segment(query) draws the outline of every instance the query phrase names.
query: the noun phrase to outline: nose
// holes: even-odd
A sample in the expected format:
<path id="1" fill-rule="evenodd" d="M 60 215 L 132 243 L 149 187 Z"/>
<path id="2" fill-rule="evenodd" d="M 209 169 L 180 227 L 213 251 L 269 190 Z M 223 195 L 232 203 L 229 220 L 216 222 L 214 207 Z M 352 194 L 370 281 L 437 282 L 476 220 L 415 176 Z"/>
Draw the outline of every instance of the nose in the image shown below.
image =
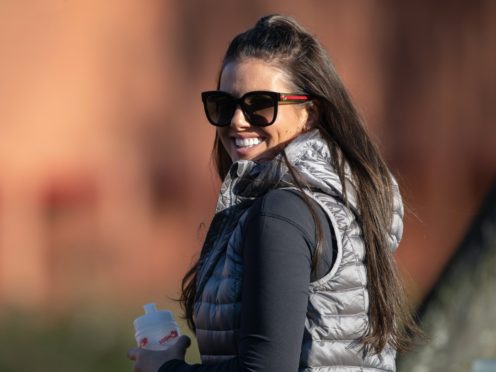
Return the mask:
<path id="1" fill-rule="evenodd" d="M 250 126 L 250 125 L 247 121 L 243 112 L 239 105 L 238 105 L 235 110 L 233 116 L 231 120 L 231 126 L 235 129 L 240 129 L 245 128 Z"/>

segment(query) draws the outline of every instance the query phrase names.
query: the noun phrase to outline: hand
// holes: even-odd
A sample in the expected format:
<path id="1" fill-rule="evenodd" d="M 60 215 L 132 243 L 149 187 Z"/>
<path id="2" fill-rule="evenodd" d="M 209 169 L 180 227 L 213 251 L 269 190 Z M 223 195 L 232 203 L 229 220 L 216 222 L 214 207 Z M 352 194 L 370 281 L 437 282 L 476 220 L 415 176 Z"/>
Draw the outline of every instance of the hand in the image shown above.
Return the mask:
<path id="1" fill-rule="evenodd" d="M 157 372 L 162 365 L 169 360 L 178 359 L 184 360 L 186 350 L 190 345 L 191 342 L 189 337 L 183 335 L 169 348 L 167 350 L 159 351 L 153 351 L 140 348 L 133 348 L 129 350 L 127 355 L 129 359 L 134 361 L 134 372 Z"/>

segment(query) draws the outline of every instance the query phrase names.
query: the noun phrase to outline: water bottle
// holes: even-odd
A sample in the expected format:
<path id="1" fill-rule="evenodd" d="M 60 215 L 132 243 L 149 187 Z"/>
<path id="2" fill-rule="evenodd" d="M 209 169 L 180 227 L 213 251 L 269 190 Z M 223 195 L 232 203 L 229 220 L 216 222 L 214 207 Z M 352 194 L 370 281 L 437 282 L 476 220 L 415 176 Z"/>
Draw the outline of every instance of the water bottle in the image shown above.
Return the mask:
<path id="1" fill-rule="evenodd" d="M 174 319 L 172 312 L 165 310 L 157 310 L 155 303 L 151 303 L 144 305 L 145 314 L 134 320 L 135 336 L 138 347 L 150 350 L 165 350 L 175 343 L 180 335 L 178 326 Z"/>

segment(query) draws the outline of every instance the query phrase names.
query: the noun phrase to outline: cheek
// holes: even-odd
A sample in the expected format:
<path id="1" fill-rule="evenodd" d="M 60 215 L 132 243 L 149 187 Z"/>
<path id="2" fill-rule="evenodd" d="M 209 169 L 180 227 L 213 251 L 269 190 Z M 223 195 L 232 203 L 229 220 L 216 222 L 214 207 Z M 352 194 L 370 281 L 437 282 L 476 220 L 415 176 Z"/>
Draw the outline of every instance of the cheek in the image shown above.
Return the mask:
<path id="1" fill-rule="evenodd" d="M 279 131 L 279 136 L 281 140 L 286 140 L 291 139 L 299 135 L 302 131 L 302 127 L 300 123 L 296 121 L 295 121 L 290 125 L 286 126 Z"/>
<path id="2" fill-rule="evenodd" d="M 281 142 L 288 139 L 289 137 L 293 136 L 296 132 L 296 128 L 290 125 L 279 125 L 279 126 L 271 128 L 271 130 L 267 130 L 266 129 L 265 134 L 268 139 L 273 142 Z"/>
<path id="3" fill-rule="evenodd" d="M 281 126 L 279 132 L 281 139 L 289 139 L 294 137 L 302 133 L 304 126 L 304 119 L 301 112 L 292 107 L 287 107 L 287 115 L 281 118 L 284 120 L 281 122 Z"/>

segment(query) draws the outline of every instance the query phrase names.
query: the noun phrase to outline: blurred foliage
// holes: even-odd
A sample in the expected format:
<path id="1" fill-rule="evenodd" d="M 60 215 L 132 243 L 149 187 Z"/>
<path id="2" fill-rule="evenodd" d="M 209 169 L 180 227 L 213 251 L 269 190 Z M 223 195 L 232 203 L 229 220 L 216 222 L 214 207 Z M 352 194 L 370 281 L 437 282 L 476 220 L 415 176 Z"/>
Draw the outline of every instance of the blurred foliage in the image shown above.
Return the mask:
<path id="1" fill-rule="evenodd" d="M 137 309 L 134 315 L 122 312 L 100 311 L 94 310 L 70 311 L 61 315 L 32 313 L 22 312 L 17 310 L 1 311 L 0 316 L 0 372 L 115 372 L 132 371 L 132 362 L 128 360 L 126 354 L 128 349 L 135 346 L 134 333 L 132 322 L 142 309 Z M 191 363 L 198 363 L 200 359 L 195 341 L 187 354 L 186 360 Z M 188 335 L 193 339 L 191 334 L 176 315 L 182 333 Z"/>
<path id="2" fill-rule="evenodd" d="M 452 372 L 479 371 L 496 371 L 496 302 L 496 183 L 494 183 L 478 214 L 458 250 L 451 260 L 431 293 L 425 301 L 420 310 L 422 326 L 428 338 L 428 342 L 422 343 L 413 353 L 400 355 L 397 371 L 414 372 L 441 372 L 448 371 Z"/>
<path id="3" fill-rule="evenodd" d="M 116 319 L 109 321 L 109 317 L 102 317 L 64 316 L 51 319 L 40 315 L 16 312 L 10 312 L 0 318 L 0 372 L 19 372 L 24 371 L 45 372 L 95 372 L 130 371 L 132 364 L 126 357 L 127 349 L 135 345 L 130 325 Z"/>

